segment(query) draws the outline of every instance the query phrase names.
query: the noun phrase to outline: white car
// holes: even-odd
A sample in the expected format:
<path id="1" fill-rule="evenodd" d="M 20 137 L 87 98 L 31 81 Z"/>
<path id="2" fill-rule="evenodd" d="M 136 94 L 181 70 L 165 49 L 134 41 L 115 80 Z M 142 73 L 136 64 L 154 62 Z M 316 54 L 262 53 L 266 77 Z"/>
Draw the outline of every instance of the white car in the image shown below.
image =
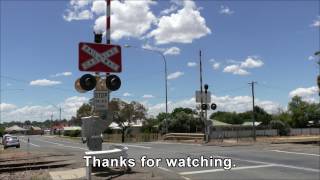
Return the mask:
<path id="1" fill-rule="evenodd" d="M 4 136 L 3 134 L 2 140 L 2 144 L 4 144 L 6 138 L 11 136 L 13 136 L 9 134 L 5 134 Z"/>
<path id="2" fill-rule="evenodd" d="M 13 147 L 20 148 L 20 142 L 17 136 L 6 136 L 3 143 L 4 149 L 5 149 L 9 147 Z"/>

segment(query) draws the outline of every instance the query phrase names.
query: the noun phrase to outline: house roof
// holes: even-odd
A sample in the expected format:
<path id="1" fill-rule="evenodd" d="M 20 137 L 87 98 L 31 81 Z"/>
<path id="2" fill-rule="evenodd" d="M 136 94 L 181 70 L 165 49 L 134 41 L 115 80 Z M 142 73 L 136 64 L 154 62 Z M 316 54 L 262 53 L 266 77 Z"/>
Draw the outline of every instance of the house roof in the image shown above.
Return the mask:
<path id="1" fill-rule="evenodd" d="M 43 130 L 39 127 L 35 126 L 31 126 L 31 128 L 29 129 L 36 130 Z"/>
<path id="2" fill-rule="evenodd" d="M 16 125 L 14 125 L 5 129 L 5 132 L 18 131 L 25 131 L 27 130 Z"/>
<path id="3" fill-rule="evenodd" d="M 72 126 L 68 127 L 63 127 L 63 130 L 68 131 L 68 130 L 70 131 L 74 130 L 73 131 L 77 130 L 81 130 L 81 127 L 79 126 Z"/>
<path id="4" fill-rule="evenodd" d="M 253 126 L 253 122 L 245 122 L 241 125 L 246 126 Z M 259 126 L 262 122 L 255 122 L 254 124 L 255 126 Z"/>
<path id="5" fill-rule="evenodd" d="M 225 123 L 217 120 L 212 119 L 214 120 L 211 119 L 212 123 L 213 121 L 213 126 L 232 126 L 232 124 Z"/>

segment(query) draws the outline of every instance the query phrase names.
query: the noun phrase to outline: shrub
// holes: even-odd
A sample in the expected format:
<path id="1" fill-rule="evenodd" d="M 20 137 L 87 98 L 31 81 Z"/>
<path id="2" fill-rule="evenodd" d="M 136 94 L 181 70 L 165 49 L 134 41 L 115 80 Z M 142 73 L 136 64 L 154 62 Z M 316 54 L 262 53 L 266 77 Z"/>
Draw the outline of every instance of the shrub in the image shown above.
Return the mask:
<path id="1" fill-rule="evenodd" d="M 270 124 L 271 128 L 279 130 L 278 131 L 280 136 L 286 136 L 290 134 L 290 126 L 285 122 L 278 120 L 274 120 L 270 121 Z"/>
<path id="2" fill-rule="evenodd" d="M 73 131 L 64 131 L 64 136 L 76 137 L 80 137 L 81 135 L 81 131 L 80 130 L 77 130 Z"/>

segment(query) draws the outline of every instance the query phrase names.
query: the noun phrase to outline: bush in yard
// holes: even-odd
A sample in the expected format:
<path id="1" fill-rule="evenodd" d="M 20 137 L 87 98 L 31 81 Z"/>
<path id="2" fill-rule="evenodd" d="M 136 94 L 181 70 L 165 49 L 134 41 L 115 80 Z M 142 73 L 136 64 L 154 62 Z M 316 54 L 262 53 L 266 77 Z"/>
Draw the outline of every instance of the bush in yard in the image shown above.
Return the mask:
<path id="1" fill-rule="evenodd" d="M 64 136 L 76 137 L 80 137 L 81 135 L 81 131 L 80 130 L 77 130 L 73 131 L 64 131 Z"/>
<path id="2" fill-rule="evenodd" d="M 278 131 L 280 136 L 286 136 L 290 134 L 290 126 L 286 123 L 282 121 L 278 120 L 273 120 L 269 122 L 271 123 L 270 124 L 271 128 L 279 130 Z"/>

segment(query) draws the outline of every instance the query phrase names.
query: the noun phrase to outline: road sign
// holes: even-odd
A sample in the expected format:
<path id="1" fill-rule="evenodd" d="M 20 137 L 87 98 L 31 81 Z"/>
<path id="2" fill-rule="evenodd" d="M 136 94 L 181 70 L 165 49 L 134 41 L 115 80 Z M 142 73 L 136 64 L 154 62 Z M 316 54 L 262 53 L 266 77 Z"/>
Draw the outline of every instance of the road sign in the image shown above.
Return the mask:
<path id="1" fill-rule="evenodd" d="M 79 70 L 81 71 L 102 72 L 121 72 L 122 69 L 121 64 L 121 47 L 117 45 L 102 44 L 90 43 L 81 42 L 80 44 L 79 42 Z"/>
<path id="2" fill-rule="evenodd" d="M 196 91 L 196 101 L 197 103 L 201 103 L 201 97 L 202 97 L 202 103 L 207 104 L 211 103 L 211 92 L 209 91 L 208 90 L 207 95 L 203 90 L 202 95 L 202 96 L 201 95 L 201 91 Z"/>
<path id="3" fill-rule="evenodd" d="M 99 91 L 95 90 L 94 93 L 93 103 L 94 105 L 95 111 L 106 111 L 108 107 L 108 91 L 106 90 Z"/>

